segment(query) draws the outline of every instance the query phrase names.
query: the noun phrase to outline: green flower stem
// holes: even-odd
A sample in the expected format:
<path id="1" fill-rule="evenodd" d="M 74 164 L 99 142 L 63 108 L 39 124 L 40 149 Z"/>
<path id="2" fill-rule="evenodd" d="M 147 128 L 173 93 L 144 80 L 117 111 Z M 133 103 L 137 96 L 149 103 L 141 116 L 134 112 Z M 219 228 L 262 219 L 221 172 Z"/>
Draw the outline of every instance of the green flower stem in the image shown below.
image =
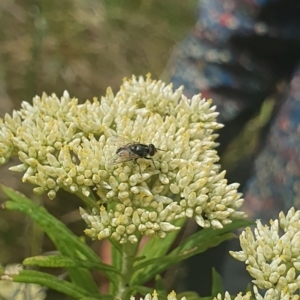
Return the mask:
<path id="1" fill-rule="evenodd" d="M 44 235 L 44 233 L 41 229 L 39 225 L 32 219 L 28 217 L 27 216 L 26 225 L 26 229 L 25 234 L 28 241 L 26 248 L 27 254 L 26 256 L 34 256 L 38 255 L 43 252 L 42 247 Z M 43 198 L 38 196 L 32 195 L 31 200 L 38 206 L 43 206 Z"/>
<path id="2" fill-rule="evenodd" d="M 139 243 L 131 244 L 132 243 L 127 243 L 122 246 L 122 260 L 121 273 L 122 275 L 117 289 L 116 298 L 119 299 L 129 299 L 131 291 L 130 284 L 133 268 L 133 264 L 135 260 L 138 247 Z"/>

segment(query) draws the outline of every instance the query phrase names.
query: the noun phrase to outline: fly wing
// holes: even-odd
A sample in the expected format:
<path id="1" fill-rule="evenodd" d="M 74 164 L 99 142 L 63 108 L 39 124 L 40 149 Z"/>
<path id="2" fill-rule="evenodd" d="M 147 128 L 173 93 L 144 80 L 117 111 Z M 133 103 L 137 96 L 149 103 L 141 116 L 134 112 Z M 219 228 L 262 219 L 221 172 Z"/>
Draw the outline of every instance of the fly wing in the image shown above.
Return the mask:
<path id="1" fill-rule="evenodd" d="M 115 145 L 117 149 L 126 147 L 127 146 L 131 144 L 136 144 L 136 142 L 134 142 L 126 138 L 119 136 L 112 136 L 108 138 L 107 142 L 110 144 Z"/>
<path id="2" fill-rule="evenodd" d="M 139 158 L 139 156 L 131 151 L 127 148 L 121 148 L 121 150 L 119 150 L 117 154 L 116 154 L 110 159 L 108 163 L 112 165 L 118 164 L 124 162 L 134 160 L 138 158 Z"/>

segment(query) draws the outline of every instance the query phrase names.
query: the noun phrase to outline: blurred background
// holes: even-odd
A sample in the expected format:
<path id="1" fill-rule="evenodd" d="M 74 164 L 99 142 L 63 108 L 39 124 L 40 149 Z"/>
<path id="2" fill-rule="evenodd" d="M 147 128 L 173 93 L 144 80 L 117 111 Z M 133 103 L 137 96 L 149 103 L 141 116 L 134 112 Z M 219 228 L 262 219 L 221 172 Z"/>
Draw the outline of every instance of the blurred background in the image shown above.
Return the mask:
<path id="1" fill-rule="evenodd" d="M 166 66 L 173 46 L 184 38 L 196 22 L 198 0 L 113 0 L 66 0 L 62 1 L 0 0 L 0 118 L 4 117 L 5 113 L 11 113 L 13 109 L 19 109 L 22 101 L 31 102 L 35 95 L 56 93 L 60 98 L 64 90 L 68 90 L 71 96 L 78 98 L 80 102 L 104 95 L 108 85 L 117 91 L 124 77 L 134 75 L 146 75 L 149 71 L 154 79 L 158 79 Z M 32 222 L 19 213 L 0 209 L 0 263 L 4 265 L 12 263 L 20 263 L 26 257 L 53 250 L 53 246 Z M 50 212 L 63 221 L 78 235 L 82 237 L 84 226 L 78 215 L 79 201 L 61 194 L 53 202 L 46 198 L 36 198 L 32 194 L 32 187 L 21 183 L 21 175 L 8 171 L 9 164 L 1 166 L 0 183 L 19 190 L 38 203 L 43 203 Z M 46 299 L 68 299 L 53 292 L 49 292 Z M 1 203 L 5 200 L 1 193 Z M 92 246 L 98 250 L 97 243 Z"/>
<path id="2" fill-rule="evenodd" d="M 0 65 L 0 86 L 1 106 L 5 101 L 18 108 L 22 100 L 31 101 L 32 97 L 43 92 L 61 94 L 65 89 L 82 101 L 95 96 L 103 95 L 107 87 L 111 86 L 115 91 L 120 85 L 123 77 L 151 73 L 154 78 L 158 78 L 163 70 L 170 55 L 171 48 L 184 37 L 196 22 L 196 0 L 181 1 L 177 0 L 133 0 L 127 1 L 121 0 L 107 1 L 95 0 L 35 1 L 31 0 L 23 1 L 1 0 L 0 5 Z M 1 116 L 3 116 L 5 108 L 1 108 Z"/>

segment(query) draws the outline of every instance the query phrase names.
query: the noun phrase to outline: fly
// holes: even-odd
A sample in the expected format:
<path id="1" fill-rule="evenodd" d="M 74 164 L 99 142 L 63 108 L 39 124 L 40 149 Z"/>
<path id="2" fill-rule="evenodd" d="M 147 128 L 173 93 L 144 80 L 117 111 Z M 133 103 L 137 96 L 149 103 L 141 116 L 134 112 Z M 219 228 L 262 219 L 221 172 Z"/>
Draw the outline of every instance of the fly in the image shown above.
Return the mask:
<path id="1" fill-rule="evenodd" d="M 156 166 L 153 159 L 152 158 L 158 150 L 162 151 L 166 151 L 161 149 L 157 148 L 152 144 L 143 144 L 138 142 L 134 142 L 122 137 L 113 136 L 115 137 L 109 137 L 109 141 L 112 142 L 117 145 L 118 148 L 115 155 L 109 162 L 111 164 L 117 164 L 128 161 L 135 161 L 138 165 L 141 173 L 141 170 L 140 165 L 137 160 L 141 158 L 151 160 L 156 169 Z"/>

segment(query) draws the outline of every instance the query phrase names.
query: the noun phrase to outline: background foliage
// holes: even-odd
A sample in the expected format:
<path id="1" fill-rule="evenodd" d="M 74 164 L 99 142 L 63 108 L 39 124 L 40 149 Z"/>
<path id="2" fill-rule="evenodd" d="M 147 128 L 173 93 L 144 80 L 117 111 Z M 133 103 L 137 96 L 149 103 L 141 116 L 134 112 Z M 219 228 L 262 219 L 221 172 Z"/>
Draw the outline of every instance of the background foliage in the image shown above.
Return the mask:
<path id="1" fill-rule="evenodd" d="M 181 1 L 177 0 L 113 0 L 101 1 L 93 0 L 35 1 L 31 0 L 19 1 L 6 0 L 0 2 L 0 18 L 2 25 L 0 31 L 1 46 L 0 53 L 2 94 L 17 103 L 25 99 L 30 101 L 34 94 L 40 94 L 44 91 L 50 93 L 54 92 L 59 96 L 66 88 L 72 94 L 83 100 L 89 97 L 102 95 L 107 86 L 119 87 L 123 77 L 151 72 L 154 77 L 159 77 L 169 57 L 172 46 L 183 38 L 195 22 L 196 16 L 196 0 Z"/>

